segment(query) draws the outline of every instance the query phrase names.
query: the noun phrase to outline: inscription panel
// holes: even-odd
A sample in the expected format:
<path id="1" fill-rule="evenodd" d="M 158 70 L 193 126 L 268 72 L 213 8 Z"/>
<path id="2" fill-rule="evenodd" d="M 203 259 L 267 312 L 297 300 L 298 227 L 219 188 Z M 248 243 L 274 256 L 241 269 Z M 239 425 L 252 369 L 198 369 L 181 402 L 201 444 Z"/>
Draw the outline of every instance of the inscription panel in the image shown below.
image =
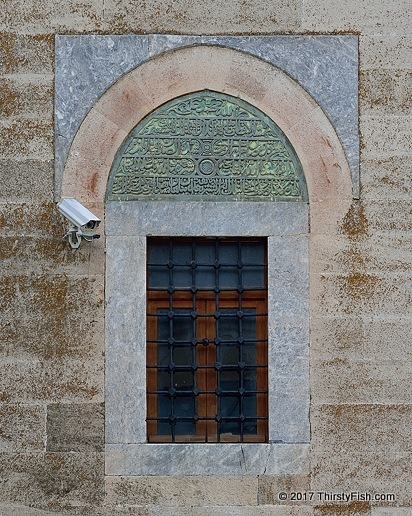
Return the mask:
<path id="1" fill-rule="evenodd" d="M 108 200 L 168 199 L 185 200 L 189 198 L 215 201 L 224 200 L 307 200 L 307 189 L 301 165 L 297 156 L 287 138 L 275 123 L 254 107 L 234 97 L 205 90 L 170 101 L 145 118 L 136 126 L 120 148 L 110 173 L 107 196 Z"/>

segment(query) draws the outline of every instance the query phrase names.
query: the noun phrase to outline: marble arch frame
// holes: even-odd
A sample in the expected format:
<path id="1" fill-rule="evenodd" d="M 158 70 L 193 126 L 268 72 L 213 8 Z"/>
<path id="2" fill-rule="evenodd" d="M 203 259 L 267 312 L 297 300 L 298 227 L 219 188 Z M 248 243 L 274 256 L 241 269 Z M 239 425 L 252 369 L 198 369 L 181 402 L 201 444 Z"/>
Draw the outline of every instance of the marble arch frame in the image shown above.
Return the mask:
<path id="1" fill-rule="evenodd" d="M 108 176 L 117 151 L 126 137 L 139 121 L 161 104 L 190 92 L 208 89 L 238 97 L 259 109 L 276 122 L 292 144 L 302 164 L 308 188 L 310 210 L 298 214 L 302 222 L 309 213 L 310 223 L 309 252 L 309 279 L 310 275 L 310 256 L 316 248 L 319 236 L 336 234 L 337 229 L 352 200 L 352 186 L 350 172 L 343 148 L 332 125 L 320 107 L 294 80 L 272 65 L 248 54 L 228 48 L 207 45 L 182 48 L 165 53 L 142 64 L 122 77 L 104 93 L 87 115 L 74 138 L 64 170 L 61 197 L 75 197 L 103 219 L 105 214 L 105 195 Z M 189 464 L 202 462 L 202 445 L 170 445 L 180 447 L 179 462 L 184 467 L 176 466 L 169 445 L 151 445 L 143 444 L 141 428 L 132 428 L 133 422 L 116 436 L 110 435 L 110 428 L 125 421 L 111 422 L 110 415 L 105 418 L 109 431 L 106 452 L 107 475 L 182 474 L 214 474 L 209 470 L 191 468 Z M 277 428 L 272 433 L 274 443 L 247 448 L 252 452 L 250 456 L 238 445 L 224 445 L 228 455 L 219 470 L 213 460 L 213 472 L 224 474 L 304 473 L 308 470 L 309 424 L 280 443 L 276 443 Z M 264 222 L 275 225 L 292 218 L 285 203 L 273 203 Z M 119 265 L 116 237 L 119 218 L 114 217 L 109 232 L 109 256 L 115 257 Z M 308 230 L 303 222 L 289 230 L 292 237 L 303 233 L 307 241 Z M 309 378 L 307 378 L 304 404 L 309 411 Z M 309 300 L 312 305 L 316 302 L 316 289 L 310 287 Z M 120 220 L 127 212 L 127 203 L 119 203 Z M 207 444 L 209 452 L 219 457 L 221 452 Z M 261 227 L 249 234 L 266 234 L 267 229 Z M 132 242 L 135 249 L 143 245 L 140 237 Z M 108 281 L 106 294 L 108 302 L 113 288 Z M 212 207 L 199 206 L 199 217 Z M 283 252 L 292 252 L 293 244 L 291 239 Z M 163 206 L 168 213 L 176 217 L 176 212 L 169 206 Z M 199 235 L 206 234 L 202 225 L 196 231 Z M 249 203 L 258 211 L 263 208 L 257 203 Z M 112 329 L 107 325 L 106 332 L 110 341 Z M 167 234 L 167 229 L 157 229 L 157 234 Z M 143 219 L 141 213 L 132 223 Z M 135 443 L 132 436 L 136 434 L 140 436 Z M 99 241 L 99 247 L 104 245 L 104 238 Z M 245 462 L 239 461 L 240 452 Z M 115 306 L 111 311 L 125 307 Z M 191 447 L 189 459 L 187 446 Z M 122 331 L 121 324 L 115 331 Z M 230 233 L 235 236 L 236 228 Z M 123 395 L 123 403 L 128 403 Z"/>

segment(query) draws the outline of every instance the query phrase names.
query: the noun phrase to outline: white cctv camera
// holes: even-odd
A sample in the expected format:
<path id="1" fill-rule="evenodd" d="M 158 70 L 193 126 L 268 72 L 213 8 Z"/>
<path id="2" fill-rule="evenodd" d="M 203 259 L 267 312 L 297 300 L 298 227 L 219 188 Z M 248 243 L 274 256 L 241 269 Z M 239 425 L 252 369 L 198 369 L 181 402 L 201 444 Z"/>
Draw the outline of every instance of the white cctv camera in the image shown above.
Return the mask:
<path id="1" fill-rule="evenodd" d="M 100 237 L 100 235 L 93 233 L 100 223 L 102 221 L 97 217 L 74 198 L 64 198 L 57 204 L 57 208 L 59 211 L 70 223 L 69 231 L 66 235 L 72 248 L 76 249 L 80 246 L 81 238 L 89 241 Z"/>

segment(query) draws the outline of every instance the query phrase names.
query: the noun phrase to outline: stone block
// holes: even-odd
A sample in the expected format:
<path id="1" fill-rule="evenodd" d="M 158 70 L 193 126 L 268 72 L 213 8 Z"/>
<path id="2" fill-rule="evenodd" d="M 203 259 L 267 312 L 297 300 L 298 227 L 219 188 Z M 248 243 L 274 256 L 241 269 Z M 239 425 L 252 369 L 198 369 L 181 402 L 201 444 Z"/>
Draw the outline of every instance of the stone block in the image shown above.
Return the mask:
<path id="1" fill-rule="evenodd" d="M 16 276 L 4 276 L 1 282 L 3 295 L 0 300 L 0 310 L 5 331 L 1 336 L 3 357 L 7 360 L 18 355 L 17 367 L 23 366 L 22 360 L 49 360 L 54 363 L 54 367 L 64 367 L 65 363 L 58 364 L 63 359 L 94 359 L 98 356 L 102 357 L 103 347 L 103 323 L 102 319 L 103 301 L 103 278 L 97 276 L 86 279 L 85 277 L 72 277 L 60 274 L 46 275 L 24 274 Z M 99 367 L 97 360 L 92 369 L 96 371 L 103 366 L 103 359 Z M 27 363 L 23 368 L 30 367 Z"/>
<path id="2" fill-rule="evenodd" d="M 50 121 L 53 115 L 53 97 L 54 93 L 53 76 L 51 75 L 29 74 L 31 75 L 15 75 L 0 79 L 0 120 L 5 118 L 23 116 Z"/>
<path id="3" fill-rule="evenodd" d="M 190 499 L 190 506 L 225 506 L 229 505 L 244 506 L 257 506 L 258 478 L 253 476 L 241 477 L 228 476 L 186 477 L 177 476 L 167 477 L 158 476 L 152 477 L 120 477 L 106 476 L 106 505 L 151 505 L 171 507 L 186 507 Z"/>
<path id="4" fill-rule="evenodd" d="M 392 3 L 388 3 L 383 11 L 381 3 L 373 0 L 365 1 L 361 3 L 343 3 L 338 0 L 309 0 L 304 2 L 302 29 L 306 31 L 328 32 L 332 26 L 337 31 L 349 31 L 353 33 L 374 33 L 378 32 L 386 34 L 395 32 L 408 34 L 411 21 L 408 8 L 408 0 L 401 0 Z"/>
<path id="5" fill-rule="evenodd" d="M 101 452 L 104 448 L 104 404 L 51 404 L 47 406 L 47 451 L 52 452 Z"/>
<path id="6" fill-rule="evenodd" d="M 0 514 L 7 516 L 55 516 L 58 514 L 64 514 L 60 512 L 58 513 L 54 510 L 48 510 L 38 509 L 31 507 L 19 504 L 15 504 L 1 503 L 0 501 Z"/>
<path id="7" fill-rule="evenodd" d="M 251 4 L 241 4 L 233 0 L 221 5 L 219 9 L 215 9 L 213 5 L 196 0 L 193 4 L 183 0 L 175 2 L 172 9 L 162 0 L 157 0 L 141 6 L 140 17 L 135 17 L 135 4 L 131 4 L 123 0 L 119 1 L 111 0 L 105 3 L 105 21 L 109 31 L 124 32 L 203 34 L 230 33 L 234 34 L 250 32 L 251 24 L 255 27 L 256 33 L 291 32 L 299 29 L 301 22 L 301 2 L 297 0 L 285 4 L 278 1 L 268 4 L 259 4 L 259 8 Z"/>
<path id="8" fill-rule="evenodd" d="M 14 120 L 10 122 L 0 122 L 0 138 L 2 145 L 0 152 L 0 159 L 18 159 L 22 160 L 35 158 L 35 159 L 44 161 L 53 159 L 53 125 L 52 127 L 51 117 L 47 121 L 32 119 L 24 119 Z"/>
<path id="9" fill-rule="evenodd" d="M 17 4 L 11 0 L 5 0 L 3 7 L 3 11 L 0 26 L 0 30 L 5 30 L 19 32 L 43 33 L 47 31 L 59 32 L 84 31 L 95 31 L 102 27 L 102 16 L 103 4 L 102 0 L 90 0 L 86 4 L 80 0 L 71 0 L 64 5 L 55 3 L 47 0 L 37 4 L 31 9 L 19 2 Z"/>
<path id="10" fill-rule="evenodd" d="M 258 493 L 258 501 L 259 505 L 297 505 L 296 501 L 292 501 L 291 498 L 290 493 L 295 492 L 304 493 L 310 491 L 310 480 L 309 476 L 303 475 L 298 475 L 288 476 L 259 476 Z M 287 500 L 284 501 L 279 498 L 279 493 L 285 493 L 288 495 Z M 310 505 L 309 500 L 303 501 L 299 503 L 300 506 Z"/>
<path id="11" fill-rule="evenodd" d="M 412 425 L 412 406 L 405 404 L 400 405 L 345 404 L 341 405 L 313 405 L 311 411 L 312 449 L 316 452 L 324 452 L 344 454 L 360 453 L 376 453 L 398 455 L 412 452 L 412 444 L 410 440 L 410 429 Z"/>
<path id="12" fill-rule="evenodd" d="M 412 38 L 410 34 L 402 34 L 396 31 L 391 34 L 379 32 L 375 34 L 371 33 L 361 35 L 359 43 L 360 69 L 364 71 L 372 69 L 399 70 L 412 70 Z"/>
<path id="13" fill-rule="evenodd" d="M 53 74 L 54 68 L 54 35 L 49 33 L 37 34 L 24 34 L 14 33 L 8 28 L 4 33 L 0 28 L 0 72 L 3 74 L 13 74 L 17 73 L 26 74 L 30 73 L 41 74 Z M 8 2 L 9 13 L 13 8 L 12 2 Z"/>
<path id="14" fill-rule="evenodd" d="M 333 358 L 329 360 L 313 360 L 311 366 L 311 387 L 312 399 L 313 403 L 342 404 L 346 403 L 353 404 L 412 404 L 412 388 L 410 380 L 410 372 L 411 366 L 410 362 L 390 360 L 377 362 L 373 361 L 352 361 L 340 358 Z"/>
<path id="15" fill-rule="evenodd" d="M 412 332 L 412 323 L 409 317 L 364 316 L 355 314 L 351 316 L 335 317 L 312 317 L 311 322 L 311 357 L 315 359 L 328 360 L 339 359 L 349 362 L 359 362 L 363 360 L 369 362 L 379 362 L 393 360 L 412 363 L 412 350 L 410 344 L 410 336 Z"/>
<path id="16" fill-rule="evenodd" d="M 336 516 L 340 515 L 355 516 L 367 516 L 371 514 L 370 509 L 370 504 L 367 502 L 359 502 L 355 501 L 350 503 L 327 503 L 314 507 L 313 516 Z"/>
<path id="17" fill-rule="evenodd" d="M 362 163 L 362 195 L 365 200 L 374 199 L 384 199 L 391 200 L 410 199 L 409 195 L 412 188 L 412 162 L 410 158 L 406 156 L 400 157 L 395 156 L 383 159 L 365 159 Z"/>
<path id="18" fill-rule="evenodd" d="M 382 273 L 356 271 L 346 274 L 324 274 L 311 276 L 311 292 L 313 307 L 313 315 L 336 316 L 361 314 L 366 315 L 386 315 L 397 316 L 411 313 L 411 296 L 412 280 L 407 273 Z"/>
<path id="19" fill-rule="evenodd" d="M 300 475 L 309 473 L 309 445 L 300 443 L 296 444 L 275 443 L 265 444 L 250 444 L 244 445 L 235 443 L 215 444 L 107 444 L 106 449 L 106 474 L 110 475 L 141 476 L 149 475 L 158 476 L 169 476 L 173 478 L 180 475 L 191 476 L 245 476 L 272 475 Z"/>
<path id="20" fill-rule="evenodd" d="M 412 111 L 412 71 L 406 70 L 382 70 L 381 69 L 364 71 L 360 77 L 360 109 L 363 114 L 372 115 L 410 115 Z"/>
<path id="21" fill-rule="evenodd" d="M 410 129 L 412 121 L 412 116 L 388 115 L 368 115 L 361 116 L 360 121 L 360 129 L 362 136 L 362 155 L 363 159 L 387 159 L 394 156 L 403 157 L 412 155 L 412 142 L 410 136 Z"/>
<path id="22" fill-rule="evenodd" d="M 407 452 L 401 453 L 390 453 L 389 444 L 387 453 L 360 452 L 346 453 L 312 452 L 312 469 L 311 490 L 317 492 L 368 493 L 372 496 L 377 495 L 394 495 L 395 501 L 373 501 L 373 505 L 394 506 L 412 506 L 412 496 L 410 488 L 410 468 L 411 454 Z"/>
<path id="23" fill-rule="evenodd" d="M 21 201 L 41 203 L 50 201 L 53 194 L 53 161 L 47 161 L 27 160 L 21 161 L 10 158 L 6 160 L 0 160 L 0 180 L 2 187 L 2 197 L 9 201 Z"/>
<path id="24" fill-rule="evenodd" d="M 46 409 L 44 405 L 32 405 L 10 404 L 0 403 L 0 448 L 1 452 L 25 452 L 44 451 L 46 438 Z"/>
<path id="25" fill-rule="evenodd" d="M 391 273 L 405 274 L 409 269 L 412 258 L 412 234 L 408 232 L 396 231 L 369 231 L 367 236 L 355 241 L 339 236 L 333 240 L 323 235 L 311 237 L 311 274 L 335 274 L 364 273 L 382 274 Z"/>
<path id="26" fill-rule="evenodd" d="M 0 484 L 0 498 L 3 503 L 18 504 L 40 509 L 53 509 L 54 513 L 57 511 L 70 508 L 79 510 L 82 506 L 102 506 L 104 494 L 104 458 L 102 453 L 21 453 L 2 453 L 0 457 L 0 473 L 2 480 Z"/>
<path id="27" fill-rule="evenodd" d="M 270 505 L 257 505 L 259 506 L 247 507 L 234 506 L 216 507 L 194 507 L 191 509 L 183 509 L 182 512 L 162 512 L 162 510 L 158 508 L 151 509 L 150 516 L 224 516 L 313 516 L 313 509 L 310 507 L 297 506 L 299 507 Z M 192 512 L 186 512 L 190 510 Z"/>
<path id="28" fill-rule="evenodd" d="M 129 202 L 115 202 L 107 204 L 106 213 L 106 220 L 107 234 L 115 236 L 151 235 L 164 236 L 248 236 L 263 236 L 284 235 L 306 233 L 308 229 L 308 209 L 306 204 L 298 202 L 288 203 L 281 203 L 247 202 L 243 203 L 221 202 L 180 202 L 145 201 L 137 203 Z"/>
<path id="29" fill-rule="evenodd" d="M 11 403 L 33 403 L 53 401 L 80 403 L 85 402 L 101 402 L 103 395 L 103 359 L 98 362 L 95 358 L 90 360 L 79 359 L 57 358 L 53 360 L 43 360 L 39 361 L 18 359 L 14 357 L 1 360 L 0 366 L 4 372 L 0 379 L 0 401 Z"/>

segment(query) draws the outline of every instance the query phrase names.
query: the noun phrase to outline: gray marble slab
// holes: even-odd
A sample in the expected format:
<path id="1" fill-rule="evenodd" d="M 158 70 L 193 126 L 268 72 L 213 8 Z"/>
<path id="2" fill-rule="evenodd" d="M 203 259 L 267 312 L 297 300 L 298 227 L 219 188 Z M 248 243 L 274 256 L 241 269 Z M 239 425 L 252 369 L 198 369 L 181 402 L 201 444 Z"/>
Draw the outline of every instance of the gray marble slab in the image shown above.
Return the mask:
<path id="1" fill-rule="evenodd" d="M 304 475 L 309 473 L 309 445 L 303 444 L 232 444 L 166 444 L 134 445 L 130 444 L 122 445 L 106 445 L 106 475 L 112 475 L 203 475 Z"/>
<path id="2" fill-rule="evenodd" d="M 106 202 L 106 235 L 121 236 L 121 235 L 186 236 L 263 236 L 299 234 L 307 234 L 309 225 L 309 208 L 307 204 L 302 202 L 286 202 L 282 203 L 260 202 L 203 202 L 199 201 L 183 202 L 149 201 L 125 201 L 121 202 Z"/>
<path id="3" fill-rule="evenodd" d="M 263 59 L 284 71 L 304 88 L 322 108 L 334 126 L 345 150 L 352 174 L 354 197 L 359 196 L 359 145 L 358 122 L 358 37 L 349 35 L 325 36 L 237 36 L 230 37 L 159 35 L 98 36 L 94 35 L 62 36 L 57 35 L 55 41 L 56 56 L 55 89 L 56 94 L 55 115 L 56 199 L 59 195 L 64 165 L 73 139 L 84 117 L 103 92 L 123 75 L 148 59 L 169 50 L 196 44 L 219 45 L 244 51 Z"/>

